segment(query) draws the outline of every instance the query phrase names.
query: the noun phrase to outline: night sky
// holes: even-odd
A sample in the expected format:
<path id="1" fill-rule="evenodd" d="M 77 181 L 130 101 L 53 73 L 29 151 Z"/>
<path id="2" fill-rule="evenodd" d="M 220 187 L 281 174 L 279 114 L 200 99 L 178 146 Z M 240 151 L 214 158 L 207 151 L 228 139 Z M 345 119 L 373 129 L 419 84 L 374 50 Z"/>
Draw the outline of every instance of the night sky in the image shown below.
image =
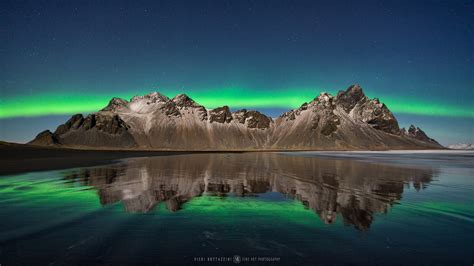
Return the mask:
<path id="1" fill-rule="evenodd" d="M 1 1 L 0 6 L 0 90 L 0 140 L 23 142 L 30 140 L 40 131 L 55 128 L 72 114 L 93 112 L 105 106 L 111 97 L 128 98 L 158 90 L 170 97 L 184 92 L 208 108 L 227 105 L 233 108 L 253 108 L 275 117 L 285 110 L 296 107 L 325 91 L 334 94 L 352 84 L 360 84 L 370 97 L 378 97 L 394 112 L 402 126 L 416 124 L 443 144 L 474 142 L 474 60 L 473 27 L 474 1 L 318 1 L 78 1 Z"/>

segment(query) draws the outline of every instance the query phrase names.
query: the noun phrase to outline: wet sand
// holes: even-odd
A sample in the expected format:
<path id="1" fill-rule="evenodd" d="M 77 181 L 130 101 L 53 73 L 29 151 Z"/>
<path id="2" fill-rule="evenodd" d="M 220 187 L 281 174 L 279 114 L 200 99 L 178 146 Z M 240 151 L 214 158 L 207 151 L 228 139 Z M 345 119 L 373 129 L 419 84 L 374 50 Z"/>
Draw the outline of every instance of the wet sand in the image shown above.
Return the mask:
<path id="1" fill-rule="evenodd" d="M 49 147 L 11 143 L 0 141 L 0 176 L 36 171 L 42 171 L 63 169 L 75 167 L 82 167 L 99 165 L 111 163 L 119 159 L 134 157 L 144 157 L 163 156 L 187 154 L 208 153 L 232 153 L 255 152 L 305 152 L 309 151 L 314 152 L 314 150 L 225 150 L 189 151 L 180 150 L 176 151 L 150 150 L 125 150 L 79 149 L 56 147 Z M 349 152 L 343 150 L 331 152 Z M 320 152 L 329 152 L 323 150 Z M 372 152 L 377 152 L 377 150 L 373 150 Z M 440 150 L 431 150 L 434 151 L 442 151 Z M 358 152 L 353 150 L 351 152 Z"/>
<path id="2" fill-rule="evenodd" d="M 29 145 L 0 142 L 0 176 L 36 171 L 41 171 L 62 169 L 74 167 L 82 167 L 98 165 L 110 163 L 116 160 L 129 157 L 138 157 L 161 156 L 185 154 L 195 153 L 197 152 L 175 151 L 138 151 L 116 150 L 87 150 L 47 147 L 41 147 Z"/>

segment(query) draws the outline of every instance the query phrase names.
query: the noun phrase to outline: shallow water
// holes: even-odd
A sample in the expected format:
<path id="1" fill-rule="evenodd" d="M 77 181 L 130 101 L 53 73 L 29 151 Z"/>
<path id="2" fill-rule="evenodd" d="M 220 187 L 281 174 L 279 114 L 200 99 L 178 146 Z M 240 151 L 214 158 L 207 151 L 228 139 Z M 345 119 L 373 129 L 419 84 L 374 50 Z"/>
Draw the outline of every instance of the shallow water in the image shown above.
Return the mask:
<path id="1" fill-rule="evenodd" d="M 429 153 L 399 152 L 343 153 L 302 152 L 298 153 L 244 153 L 184 155 L 126 159 L 110 165 L 33 173 L 0 177 L 0 265 L 35 264 L 178 264 L 272 264 L 424 264 L 471 265 L 474 261 L 474 153 Z"/>

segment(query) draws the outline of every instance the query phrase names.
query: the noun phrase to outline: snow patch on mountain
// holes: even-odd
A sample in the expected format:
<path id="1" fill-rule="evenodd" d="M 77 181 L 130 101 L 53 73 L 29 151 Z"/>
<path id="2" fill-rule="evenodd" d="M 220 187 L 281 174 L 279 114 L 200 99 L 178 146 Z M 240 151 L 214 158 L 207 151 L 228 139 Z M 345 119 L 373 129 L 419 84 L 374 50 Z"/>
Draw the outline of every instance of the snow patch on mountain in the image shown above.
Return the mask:
<path id="1" fill-rule="evenodd" d="M 464 143 L 460 143 L 458 144 L 454 144 L 446 146 L 450 149 L 463 150 L 474 150 L 474 144 L 470 143 L 471 144 Z"/>

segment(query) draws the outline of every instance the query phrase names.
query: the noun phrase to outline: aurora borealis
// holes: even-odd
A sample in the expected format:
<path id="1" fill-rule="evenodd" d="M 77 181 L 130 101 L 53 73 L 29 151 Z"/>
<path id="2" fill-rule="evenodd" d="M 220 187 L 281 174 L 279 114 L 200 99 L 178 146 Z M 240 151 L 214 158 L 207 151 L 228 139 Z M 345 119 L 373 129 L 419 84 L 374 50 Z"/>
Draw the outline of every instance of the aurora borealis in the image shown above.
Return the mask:
<path id="1" fill-rule="evenodd" d="M 170 97 L 183 92 L 208 108 L 227 105 L 233 108 L 257 109 L 274 116 L 285 110 L 297 107 L 325 91 L 334 94 L 352 84 L 359 83 L 369 97 L 379 97 L 401 120 L 402 127 L 412 123 L 426 129 L 428 134 L 444 144 L 456 142 L 473 142 L 474 118 L 474 74 L 472 1 L 373 1 L 360 2 L 342 1 L 335 3 L 319 1 L 82 1 L 65 3 L 60 1 L 1 1 L 0 6 L 6 27 L 1 32 L 0 55 L 2 59 L 0 69 L 0 140 L 26 142 L 51 125 L 62 123 L 67 114 L 94 112 L 104 107 L 113 96 L 128 99 L 157 90 Z"/>
<path id="2" fill-rule="evenodd" d="M 230 89 L 223 89 L 192 91 L 188 95 L 208 108 L 214 108 L 222 106 L 223 104 L 228 105 L 232 108 L 274 108 L 291 109 L 298 108 L 302 103 L 310 101 L 317 96 L 316 89 L 300 89 L 292 90 L 272 91 L 270 97 L 266 91 L 229 88 Z M 0 118 L 8 118 L 20 116 L 41 116 L 55 114 L 69 114 L 85 112 L 94 112 L 106 106 L 111 97 L 105 94 L 83 95 L 72 92 L 70 93 L 54 93 L 3 100 L 0 112 Z M 434 116 L 463 117 L 474 118 L 474 109 L 468 108 L 461 108 L 455 105 L 433 103 L 401 98 L 387 98 L 381 100 L 389 106 L 392 111 L 398 113 Z M 165 91 L 159 91 L 171 98 L 180 92 Z M 130 93 L 124 94 L 113 96 L 128 99 L 135 95 Z M 333 95 L 337 94 L 333 91 Z"/>

